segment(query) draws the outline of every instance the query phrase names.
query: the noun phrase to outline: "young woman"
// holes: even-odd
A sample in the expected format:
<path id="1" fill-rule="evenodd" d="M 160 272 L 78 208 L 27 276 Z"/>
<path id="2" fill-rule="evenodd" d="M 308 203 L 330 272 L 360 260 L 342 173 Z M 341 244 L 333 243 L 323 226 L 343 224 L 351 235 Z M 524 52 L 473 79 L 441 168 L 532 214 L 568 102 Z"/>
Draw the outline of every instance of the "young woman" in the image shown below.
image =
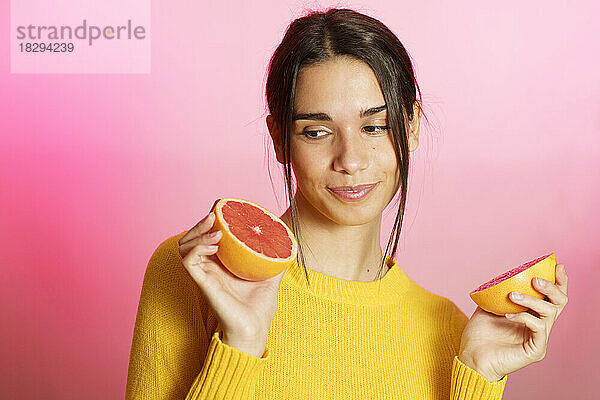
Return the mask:
<path id="1" fill-rule="evenodd" d="M 544 357 L 549 329 L 566 303 L 566 274 L 558 271 L 559 284 L 539 288 L 552 302 L 529 298 L 520 302 L 539 314 L 522 313 L 513 321 L 477 309 L 470 320 L 452 301 L 424 290 L 407 276 L 388 252 L 394 236 L 392 255 L 396 250 L 405 205 L 410 152 L 417 148 L 422 109 L 409 56 L 397 37 L 378 20 L 347 9 L 330 9 L 325 12 L 314 12 L 292 22 L 270 62 L 266 91 L 270 114 L 266 120 L 278 161 L 283 164 L 290 206 L 281 217 L 295 233 L 300 245 L 298 262 L 277 276 L 260 282 L 243 281 L 229 272 L 214 255 L 222 234 L 209 235 L 215 217 L 212 211 L 190 230 L 169 238 L 156 249 L 146 270 L 133 338 L 127 386 L 128 399 L 501 399 L 508 374 Z M 400 189 L 400 207 L 384 254 L 380 247 L 381 214 Z M 292 166 L 297 190 L 292 194 Z"/>

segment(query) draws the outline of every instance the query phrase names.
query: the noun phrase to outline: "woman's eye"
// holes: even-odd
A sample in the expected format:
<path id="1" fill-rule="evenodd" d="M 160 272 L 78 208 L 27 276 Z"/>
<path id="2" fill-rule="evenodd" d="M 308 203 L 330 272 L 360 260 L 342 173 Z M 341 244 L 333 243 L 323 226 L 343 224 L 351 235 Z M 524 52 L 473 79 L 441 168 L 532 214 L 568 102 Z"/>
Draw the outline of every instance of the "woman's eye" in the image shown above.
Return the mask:
<path id="1" fill-rule="evenodd" d="M 321 136 L 311 136 L 308 134 L 313 134 L 321 132 L 325 132 L 327 131 L 319 130 L 312 130 L 310 131 L 303 131 L 302 134 L 307 137 L 311 139 L 316 139 L 320 137 Z"/>
<path id="2" fill-rule="evenodd" d="M 370 133 L 378 133 L 382 132 L 387 131 L 391 128 L 390 127 L 386 125 L 387 126 L 366 126 L 365 129 Z M 327 133 L 326 131 L 320 130 L 311 130 L 309 131 L 303 131 L 302 134 L 306 137 L 310 138 L 311 139 L 316 139 L 326 135 L 316 136 L 311 136 L 314 134 L 318 134 L 319 132 L 323 132 Z"/>
<path id="3" fill-rule="evenodd" d="M 375 131 L 373 130 L 369 130 L 367 131 L 371 133 L 374 132 L 380 132 L 389 130 L 390 127 L 386 125 L 387 126 L 366 126 L 365 129 L 370 128 L 375 128 L 379 130 Z"/>

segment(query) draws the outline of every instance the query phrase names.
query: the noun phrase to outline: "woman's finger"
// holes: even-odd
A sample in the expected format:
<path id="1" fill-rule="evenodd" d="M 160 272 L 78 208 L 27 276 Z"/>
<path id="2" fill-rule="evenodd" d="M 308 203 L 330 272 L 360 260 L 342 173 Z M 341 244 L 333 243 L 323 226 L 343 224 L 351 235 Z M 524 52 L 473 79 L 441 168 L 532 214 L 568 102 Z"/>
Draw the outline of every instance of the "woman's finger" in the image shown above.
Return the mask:
<path id="1" fill-rule="evenodd" d="M 558 279 L 558 284 L 542 279 L 534 279 L 532 283 L 537 291 L 545 295 L 548 299 L 554 310 L 547 312 L 547 316 L 554 316 L 553 322 L 556 319 L 566 304 L 568 299 L 565 293 L 561 289 L 560 282 L 562 282 L 562 275 Z"/>
<path id="2" fill-rule="evenodd" d="M 511 292 L 509 297 L 511 301 L 515 303 L 528 308 L 538 313 L 541 318 L 550 317 L 556 317 L 557 309 L 555 305 L 549 302 L 530 295 L 518 292 Z M 521 298 L 516 297 L 521 295 Z"/>
<path id="3" fill-rule="evenodd" d="M 203 234 L 199 237 L 190 240 L 179 247 L 179 251 L 182 258 L 192 249 L 196 246 L 200 244 L 212 245 L 217 244 L 220 240 L 222 236 L 222 231 L 218 230 L 209 234 Z"/>
<path id="4" fill-rule="evenodd" d="M 195 246 L 195 248 L 188 252 L 186 256 L 182 259 L 182 263 L 188 272 L 199 285 L 202 286 L 205 280 L 206 275 L 203 269 L 203 265 L 207 262 L 209 256 L 215 254 L 219 246 L 202 244 Z"/>
<path id="5" fill-rule="evenodd" d="M 195 239 L 201 235 L 209 231 L 213 224 L 215 219 L 215 216 L 213 212 L 210 212 L 205 218 L 201 220 L 193 227 L 182 237 L 180 238 L 178 242 L 180 246 L 186 243 L 191 240 Z"/>
<path id="6" fill-rule="evenodd" d="M 528 357 L 539 361 L 545 356 L 547 343 L 547 336 L 546 327 L 543 321 L 540 319 L 527 312 L 522 312 L 515 314 L 507 314 L 506 316 L 510 321 L 523 324 L 532 332 L 531 340 L 528 340 L 523 343 L 523 349 Z"/>
<path id="7" fill-rule="evenodd" d="M 568 295 L 568 277 L 566 273 L 565 266 L 562 264 L 558 264 L 556 268 L 556 274 L 555 274 L 558 285 L 557 285 L 561 292 L 566 296 Z"/>

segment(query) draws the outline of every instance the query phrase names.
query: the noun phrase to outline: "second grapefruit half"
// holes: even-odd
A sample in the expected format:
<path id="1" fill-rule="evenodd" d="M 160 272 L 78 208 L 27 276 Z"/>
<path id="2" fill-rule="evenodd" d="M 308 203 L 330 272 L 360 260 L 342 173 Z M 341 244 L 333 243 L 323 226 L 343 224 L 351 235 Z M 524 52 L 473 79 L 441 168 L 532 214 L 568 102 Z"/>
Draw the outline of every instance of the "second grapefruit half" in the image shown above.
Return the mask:
<path id="1" fill-rule="evenodd" d="M 519 313 L 528 310 L 528 308 L 515 303 L 509 298 L 509 294 L 514 291 L 533 296 L 542 299 L 546 296 L 539 292 L 534 288 L 532 280 L 535 276 L 549 281 L 555 284 L 555 271 L 557 262 L 555 253 L 551 253 L 528 262 L 510 270 L 481 285 L 470 293 L 471 299 L 484 310 L 502 316 L 507 313 Z"/>
<path id="2" fill-rule="evenodd" d="M 289 267 L 296 257 L 297 251 L 297 242 L 292 232 L 282 220 L 262 206 L 247 200 L 232 198 L 224 198 L 217 201 L 213 207 L 216 218 L 211 232 L 221 230 L 223 234 L 218 244 L 217 256 L 224 266 L 235 275 L 242 279 L 254 281 L 264 280 L 277 275 Z"/>

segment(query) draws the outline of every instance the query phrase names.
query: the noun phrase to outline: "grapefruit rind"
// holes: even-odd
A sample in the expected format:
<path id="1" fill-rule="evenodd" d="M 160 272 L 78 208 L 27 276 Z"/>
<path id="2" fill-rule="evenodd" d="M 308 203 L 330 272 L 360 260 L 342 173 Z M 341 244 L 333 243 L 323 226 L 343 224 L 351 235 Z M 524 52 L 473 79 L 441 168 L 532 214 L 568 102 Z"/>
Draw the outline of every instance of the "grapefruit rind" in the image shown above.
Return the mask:
<path id="1" fill-rule="evenodd" d="M 235 275 L 242 279 L 254 281 L 264 280 L 277 275 L 287 268 L 295 261 L 298 247 L 295 237 L 289 228 L 283 221 L 268 210 L 257 204 L 247 200 L 236 198 L 223 198 L 218 201 L 214 208 L 215 217 L 216 216 L 212 231 L 220 230 L 223 234 L 218 244 L 217 256 L 224 266 Z M 285 258 L 273 258 L 261 253 L 257 252 L 245 244 L 230 231 L 229 225 L 223 217 L 222 208 L 229 201 L 235 201 L 249 204 L 261 210 L 275 222 L 281 224 L 285 229 L 292 244 L 291 255 Z"/>
<path id="2" fill-rule="evenodd" d="M 557 263 L 555 252 L 535 259 L 510 270 L 481 285 L 476 289 L 469 293 L 472 300 L 484 310 L 491 313 L 502 316 L 507 313 L 520 313 L 530 309 L 515 303 L 510 299 L 509 294 L 514 291 L 521 293 L 530 295 L 540 299 L 544 299 L 545 295 L 539 292 L 534 288 L 532 280 L 535 276 L 549 281 L 555 283 L 555 271 Z M 499 282 L 492 285 L 489 284 L 499 280 Z"/>

